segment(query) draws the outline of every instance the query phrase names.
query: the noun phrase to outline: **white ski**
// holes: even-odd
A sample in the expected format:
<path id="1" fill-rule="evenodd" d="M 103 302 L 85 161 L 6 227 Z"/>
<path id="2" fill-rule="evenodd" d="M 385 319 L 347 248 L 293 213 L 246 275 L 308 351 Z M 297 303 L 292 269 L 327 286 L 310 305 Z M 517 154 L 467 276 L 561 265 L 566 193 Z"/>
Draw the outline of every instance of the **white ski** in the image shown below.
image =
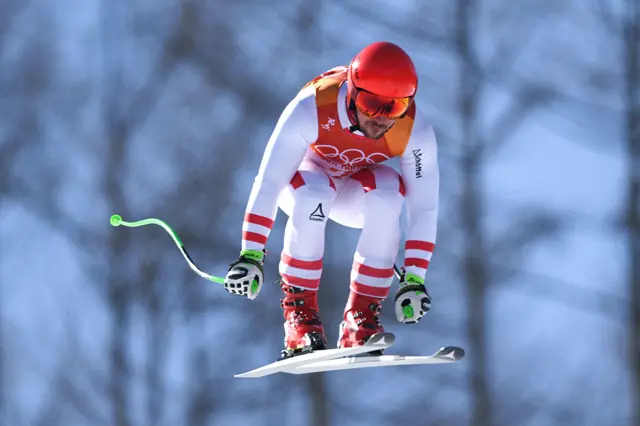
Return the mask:
<path id="1" fill-rule="evenodd" d="M 331 360 L 334 359 L 338 360 L 344 357 L 357 355 L 365 353 L 389 348 L 395 342 L 395 336 L 391 333 L 380 333 L 374 335 L 363 345 L 358 347 L 329 349 L 321 350 L 288 358 L 283 360 L 279 360 L 253 370 L 241 374 L 233 375 L 237 378 L 257 378 L 281 372 L 288 372 L 288 370 L 307 364 Z"/>
<path id="2" fill-rule="evenodd" d="M 407 365 L 434 364 L 452 363 L 460 360 L 464 357 L 465 353 L 463 349 L 458 347 L 444 347 L 435 353 L 429 356 L 413 356 L 391 355 L 384 355 L 378 356 L 366 355 L 312 362 L 293 366 L 282 371 L 282 372 L 292 374 L 302 374 L 360 368 L 379 367 Z"/>

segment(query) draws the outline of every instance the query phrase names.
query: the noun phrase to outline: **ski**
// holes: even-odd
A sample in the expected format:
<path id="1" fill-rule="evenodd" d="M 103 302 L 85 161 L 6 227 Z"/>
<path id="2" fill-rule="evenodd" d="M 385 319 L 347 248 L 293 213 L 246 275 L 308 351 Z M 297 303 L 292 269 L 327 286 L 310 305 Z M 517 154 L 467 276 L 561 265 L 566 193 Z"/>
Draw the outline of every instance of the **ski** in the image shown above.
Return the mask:
<path id="1" fill-rule="evenodd" d="M 449 346 L 442 348 L 434 354 L 426 356 L 379 355 L 381 356 L 365 355 L 311 362 L 302 364 L 298 364 L 287 368 L 281 372 L 291 374 L 303 374 L 361 368 L 380 367 L 407 365 L 434 364 L 452 363 L 460 360 L 464 357 L 465 353 L 462 348 Z"/>
<path id="2" fill-rule="evenodd" d="M 308 364 L 332 360 L 340 360 L 346 357 L 386 349 L 393 345 L 395 338 L 394 334 L 390 333 L 380 333 L 374 335 L 362 346 L 347 348 L 337 348 L 320 350 L 305 354 L 297 355 L 293 357 L 274 362 L 244 373 L 233 375 L 237 378 L 258 378 L 281 372 L 289 372 L 289 370 Z"/>

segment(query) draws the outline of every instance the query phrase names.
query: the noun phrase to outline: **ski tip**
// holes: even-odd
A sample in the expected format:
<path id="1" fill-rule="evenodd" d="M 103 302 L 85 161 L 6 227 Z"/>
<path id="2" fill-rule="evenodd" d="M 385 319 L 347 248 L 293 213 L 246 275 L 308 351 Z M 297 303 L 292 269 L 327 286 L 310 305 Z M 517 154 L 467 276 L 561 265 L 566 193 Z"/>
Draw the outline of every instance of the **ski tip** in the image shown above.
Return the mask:
<path id="1" fill-rule="evenodd" d="M 236 374 L 232 377 L 237 378 L 260 378 L 273 373 L 273 371 L 269 371 L 268 366 L 264 366 L 262 367 L 242 373 Z"/>
<path id="2" fill-rule="evenodd" d="M 441 348 L 436 354 L 437 357 L 443 359 L 449 359 L 453 361 L 458 361 L 465 357 L 465 352 L 463 348 L 452 346 L 447 346 Z"/>
<path id="3" fill-rule="evenodd" d="M 233 377 L 236 378 L 257 378 L 261 377 L 256 375 L 249 373 L 251 372 L 246 372 L 248 373 L 243 373 L 234 375 Z"/>

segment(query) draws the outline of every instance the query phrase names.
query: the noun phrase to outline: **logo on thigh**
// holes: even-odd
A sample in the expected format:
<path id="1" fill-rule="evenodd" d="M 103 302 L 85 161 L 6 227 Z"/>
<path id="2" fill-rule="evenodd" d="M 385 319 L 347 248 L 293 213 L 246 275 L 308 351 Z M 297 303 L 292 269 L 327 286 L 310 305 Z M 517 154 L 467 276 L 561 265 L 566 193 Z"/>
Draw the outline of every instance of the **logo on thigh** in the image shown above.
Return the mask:
<path id="1" fill-rule="evenodd" d="M 323 212 L 322 205 L 322 203 L 319 203 L 315 210 L 310 214 L 309 219 L 310 220 L 323 222 L 326 218 Z"/>

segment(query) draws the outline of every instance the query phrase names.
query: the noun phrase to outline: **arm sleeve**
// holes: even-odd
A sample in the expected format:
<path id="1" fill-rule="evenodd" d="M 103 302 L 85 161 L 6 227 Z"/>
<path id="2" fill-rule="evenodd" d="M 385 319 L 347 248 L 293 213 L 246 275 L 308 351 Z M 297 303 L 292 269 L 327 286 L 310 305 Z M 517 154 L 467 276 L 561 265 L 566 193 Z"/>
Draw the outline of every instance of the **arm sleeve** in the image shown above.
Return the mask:
<path id="1" fill-rule="evenodd" d="M 405 196 L 408 224 L 406 232 L 404 269 L 408 272 L 424 279 L 435 247 L 439 201 L 439 170 L 437 154 L 437 144 L 435 135 L 432 125 L 424 118 L 417 116 L 409 142 L 400 162 L 400 170 L 405 186 Z"/>
<path id="2" fill-rule="evenodd" d="M 265 246 L 277 213 L 279 193 L 289 184 L 305 155 L 310 144 L 317 139 L 317 111 L 315 105 L 315 93 L 312 86 L 302 92 L 287 105 L 281 114 L 269 139 L 264 152 L 258 172 L 255 178 L 245 211 L 242 231 L 242 250 L 250 249 L 262 250 Z"/>

